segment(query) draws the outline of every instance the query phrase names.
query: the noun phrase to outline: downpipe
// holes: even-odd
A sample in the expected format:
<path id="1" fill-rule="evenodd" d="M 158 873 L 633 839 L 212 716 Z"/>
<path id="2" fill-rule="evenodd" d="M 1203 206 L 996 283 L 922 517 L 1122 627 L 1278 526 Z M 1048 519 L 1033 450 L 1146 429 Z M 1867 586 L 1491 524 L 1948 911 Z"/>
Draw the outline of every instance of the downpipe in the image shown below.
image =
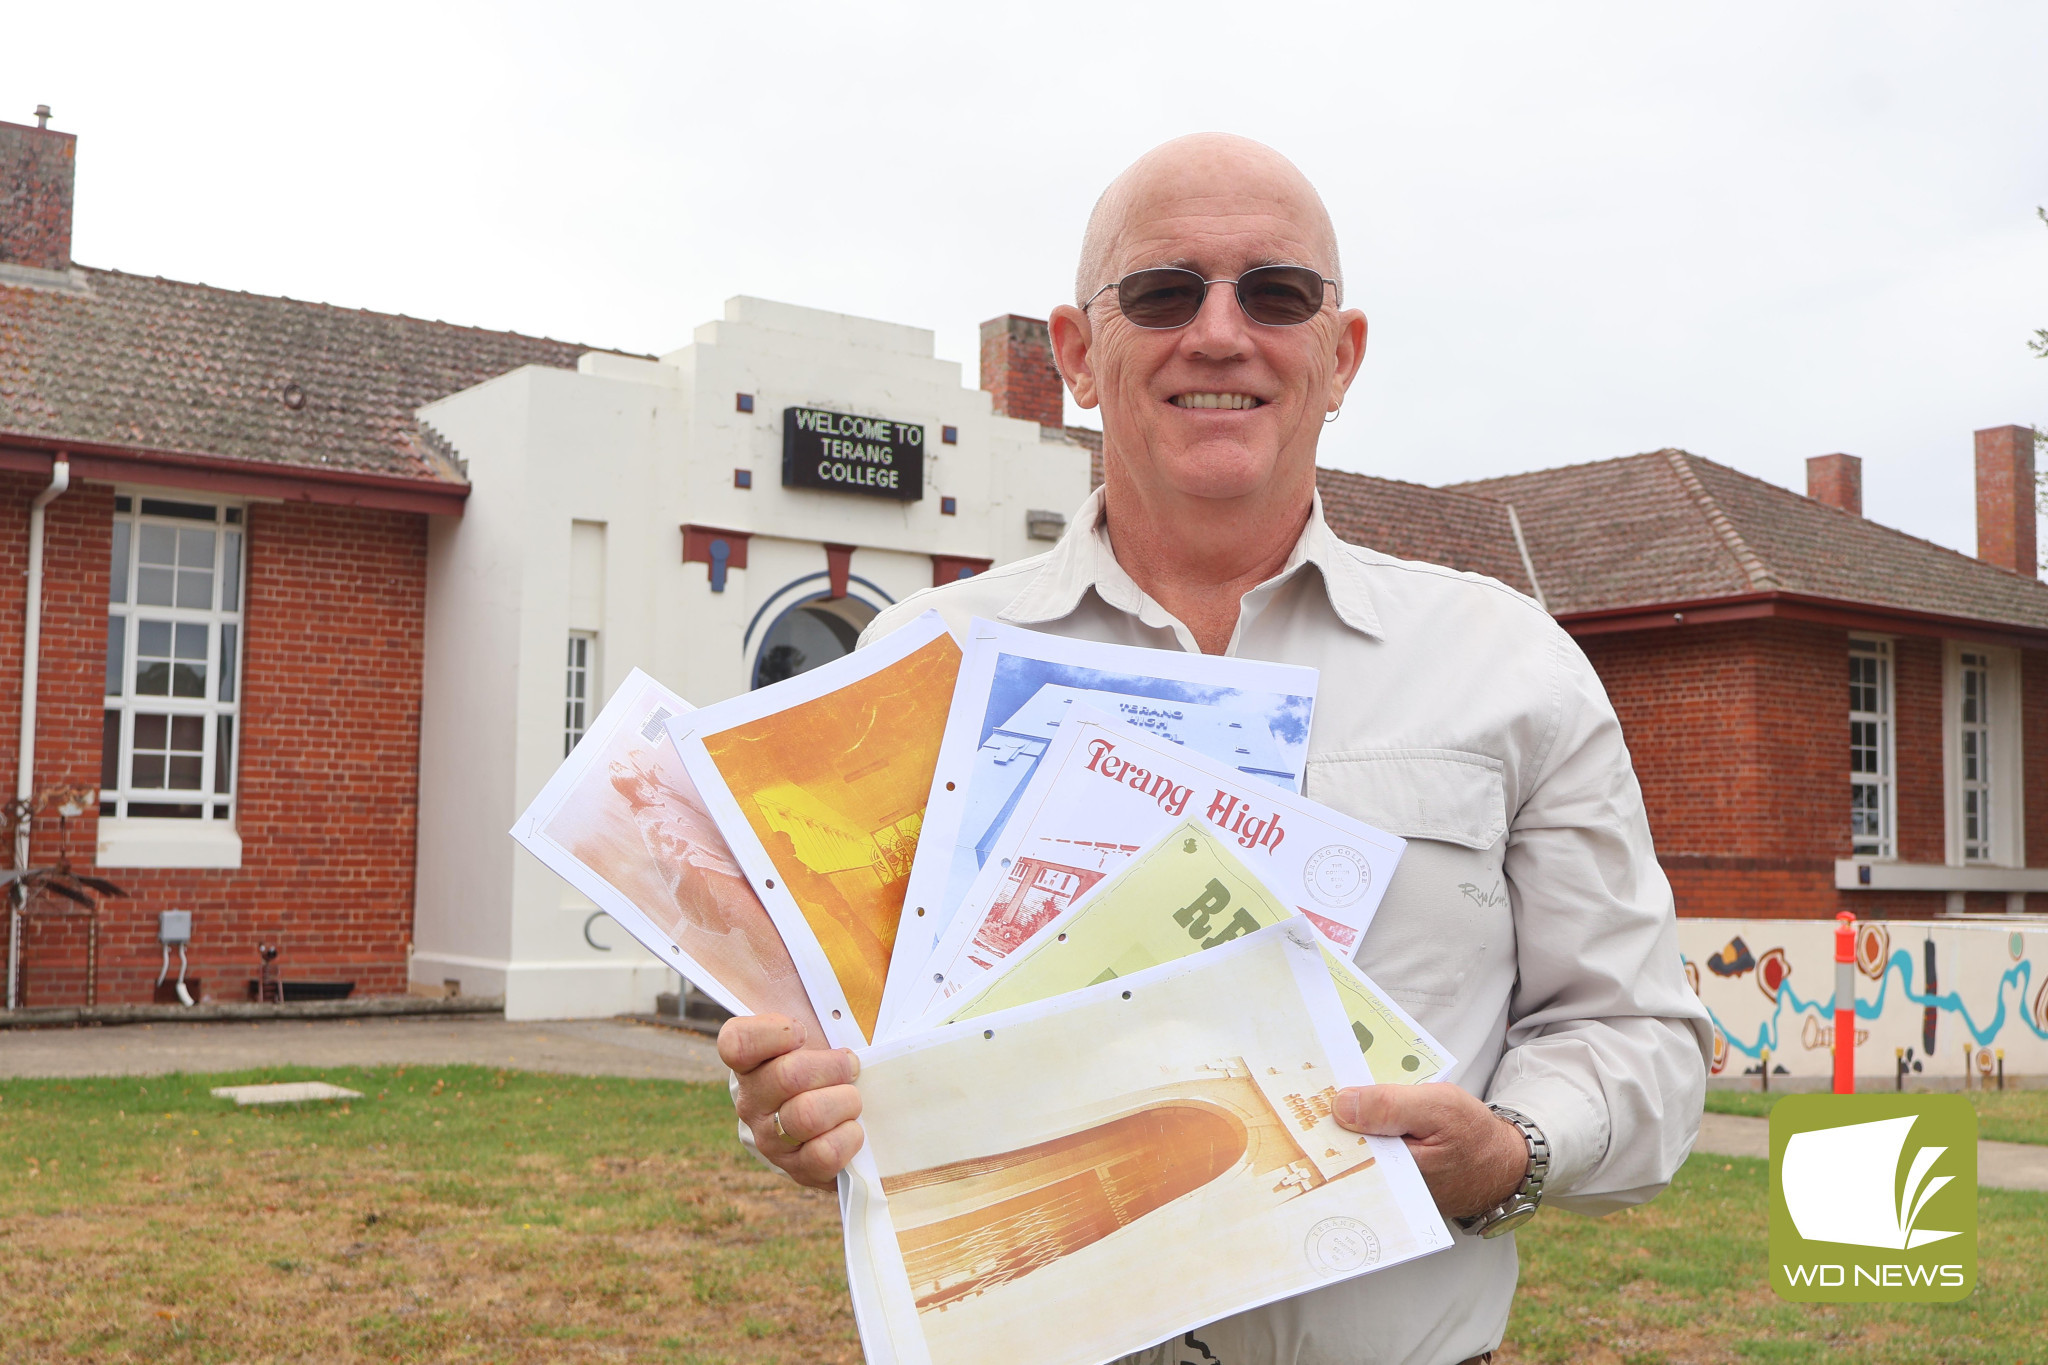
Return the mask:
<path id="1" fill-rule="evenodd" d="M 14 867 L 23 872 L 29 867 L 31 827 L 26 807 L 33 794 L 43 588 L 43 556 L 46 508 L 68 489 L 71 473 L 68 458 L 60 454 L 53 461 L 50 484 L 35 497 L 30 508 L 21 691 L 19 758 L 16 794 L 20 817 L 15 830 Z M 10 902 L 6 1005 L 9 1012 L 17 1008 L 21 943 L 21 919 L 25 889 L 18 879 L 10 890 Z"/>

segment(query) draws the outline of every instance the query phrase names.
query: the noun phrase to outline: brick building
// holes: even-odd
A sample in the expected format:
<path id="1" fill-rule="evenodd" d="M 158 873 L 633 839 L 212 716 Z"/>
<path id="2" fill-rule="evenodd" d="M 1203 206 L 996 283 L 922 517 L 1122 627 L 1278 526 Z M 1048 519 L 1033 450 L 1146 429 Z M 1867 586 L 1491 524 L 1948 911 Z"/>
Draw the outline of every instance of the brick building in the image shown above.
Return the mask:
<path id="1" fill-rule="evenodd" d="M 76 140 L 55 129 L 0 123 L 0 631 L 10 683 L 0 693 L 0 757 L 21 799 L 50 798 L 12 864 L 70 863 L 127 889 L 89 921 L 46 894 L 7 916 L 7 1000 L 28 1006 L 149 1001 L 158 990 L 160 913 L 191 913 L 190 969 L 210 999 L 240 999 L 259 972 L 258 944 L 279 944 L 286 988 L 389 993 L 456 983 L 528 1017 L 647 1008 L 673 977 L 630 942 L 616 944 L 505 831 L 618 681 L 639 665 L 708 702 L 842 653 L 873 612 L 911 591 L 1040 549 L 1087 490 L 1090 434 L 1060 428 L 1057 381 L 1021 368 L 1001 410 L 934 354 L 930 331 L 741 298 L 672 355 L 657 358 L 80 267 L 69 256 Z M 889 416 L 923 474 L 885 499 L 819 485 L 819 461 L 791 464 L 788 414 Z M 993 383 L 1036 355 L 1027 336 L 984 357 Z M 62 789 L 92 796 L 60 820 Z"/>
<path id="2" fill-rule="evenodd" d="M 97 802 L 66 823 L 49 810 L 35 820 L 29 862 L 44 866 L 63 854 L 130 891 L 99 915 L 95 992 L 100 1002 L 149 1001 L 159 972 L 158 911 L 193 912 L 192 970 L 213 998 L 241 998 L 261 943 L 283 943 L 288 978 L 354 982 L 358 992 L 404 991 L 412 912 L 423 613 L 429 520 L 460 515 L 469 488 L 422 436 L 412 414 L 423 403 L 522 365 L 573 366 L 584 347 L 81 267 L 70 260 L 73 137 L 47 128 L 0 124 L 0 583 L 0 630 L 9 681 L 0 691 L 0 753 L 20 796 L 65 786 L 98 790 Z M 79 1004 L 88 998 L 86 921 L 44 913 L 47 902 L 13 923 L 11 995 L 26 1005 Z M 42 521 L 39 667 L 23 676 L 32 521 Z"/>
<path id="3" fill-rule="evenodd" d="M 2048 625 L 2048 587 L 2035 579 L 2034 432 L 2010 425 L 1976 433 L 1979 554 L 1975 559 L 1868 521 L 1861 514 L 1861 461 L 1841 453 L 1811 459 L 1806 497 L 1676 449 L 1435 489 L 1324 470 L 1321 483 L 1332 524 L 1349 540 L 1494 576 L 1538 598 L 1585 647 L 1616 705 L 1642 783 L 1660 856 L 1685 916 L 1831 916 L 1844 909 L 1862 918 L 2015 911 L 2048 906 Z"/>
<path id="4" fill-rule="evenodd" d="M 9 992 L 23 1005 L 65 1004 L 111 1002 L 150 1000 L 160 968 L 159 912 L 193 912 L 192 970 L 213 999 L 242 999 L 262 942 L 283 944 L 285 979 L 390 993 L 454 980 L 528 1015 L 604 1013 L 652 997 L 654 961 L 607 937 L 503 832 L 610 689 L 637 664 L 706 703 L 760 682 L 788 657 L 829 658 L 874 610 L 910 590 L 1039 548 L 1101 469 L 1098 435 L 1065 427 L 1043 322 L 1009 316 L 983 324 L 978 393 L 917 329 L 740 298 L 683 349 L 657 358 L 80 267 L 69 259 L 75 140 L 57 130 L 0 123 L 0 631 L 13 684 L 0 689 L 0 761 L 26 797 L 68 787 L 94 795 L 67 821 L 46 808 L 17 858 L 42 866 L 63 855 L 133 893 L 103 907 L 95 957 L 83 921 L 35 904 L 11 925 Z M 2033 577 L 2032 433 L 2012 426 L 1978 434 L 1979 557 L 1962 556 L 1862 519 L 1857 461 L 1817 458 L 1806 498 L 1676 450 L 1436 489 L 1324 469 L 1319 478 L 1331 522 L 1350 540 L 1492 576 L 1541 600 L 1584 644 L 1616 700 L 1682 914 L 1898 916 L 2013 909 L 2048 891 L 2048 590 Z M 920 499 L 878 500 L 803 484 L 791 466 L 790 413 L 850 412 L 927 430 Z"/>

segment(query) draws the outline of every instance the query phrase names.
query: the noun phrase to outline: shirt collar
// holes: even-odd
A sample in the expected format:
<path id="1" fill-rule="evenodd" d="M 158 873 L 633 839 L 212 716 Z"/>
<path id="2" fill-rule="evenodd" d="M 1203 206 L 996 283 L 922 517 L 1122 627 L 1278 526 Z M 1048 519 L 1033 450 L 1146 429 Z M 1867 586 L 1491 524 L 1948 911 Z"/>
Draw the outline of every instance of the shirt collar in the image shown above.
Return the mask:
<path id="1" fill-rule="evenodd" d="M 1090 495 L 1032 583 L 999 614 L 1002 621 L 1026 627 L 1064 618 L 1077 610 L 1091 587 L 1106 604 L 1155 627 L 1172 627 L 1173 619 L 1141 589 L 1117 561 L 1109 537 L 1104 510 L 1104 490 L 1098 486 Z M 1348 626 L 1374 639 L 1384 638 L 1363 565 L 1353 548 L 1338 538 L 1326 523 L 1319 491 L 1313 497 L 1311 515 L 1280 573 L 1246 594 L 1247 598 L 1268 596 L 1310 564 L 1314 565 L 1333 611 Z"/>

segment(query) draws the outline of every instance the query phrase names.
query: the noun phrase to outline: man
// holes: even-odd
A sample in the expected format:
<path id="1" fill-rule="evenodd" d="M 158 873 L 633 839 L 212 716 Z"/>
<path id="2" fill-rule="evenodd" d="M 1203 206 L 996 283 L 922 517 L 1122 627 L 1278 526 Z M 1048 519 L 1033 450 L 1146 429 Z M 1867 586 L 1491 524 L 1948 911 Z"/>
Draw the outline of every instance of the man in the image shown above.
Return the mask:
<path id="1" fill-rule="evenodd" d="M 872 639 L 935 607 L 958 629 L 974 614 L 1079 638 L 1309 664 L 1322 671 L 1306 779 L 1307 795 L 1411 841 L 1356 959 L 1461 1060 L 1444 1085 L 1364 1087 L 1339 1093 L 1336 1119 L 1355 1131 L 1404 1136 L 1444 1216 L 1468 1221 L 1452 1250 L 1211 1324 L 1131 1359 L 1149 1365 L 1323 1365 L 1481 1360 L 1500 1343 L 1517 1277 L 1512 1228 L 1539 1200 L 1595 1215 L 1649 1199 L 1668 1182 L 1696 1136 L 1712 1034 L 1681 973 L 1672 904 L 1614 712 L 1585 656 L 1536 604 L 1492 580 L 1346 546 L 1324 524 L 1313 478 L 1320 427 L 1341 406 L 1366 349 L 1366 318 L 1343 307 L 1335 234 L 1317 193 L 1284 157 L 1245 139 L 1201 134 L 1155 148 L 1110 185 L 1088 224 L 1073 304 L 1049 319 L 1058 364 L 1080 406 L 1102 408 L 1105 481 L 1052 552 L 916 596 L 876 619 Z M 729 1022 L 720 1038 L 742 1124 L 767 1158 L 802 1182 L 825 1185 L 860 1146 L 857 1064 L 848 1052 L 799 1051 L 791 1022 L 765 1016 Z"/>

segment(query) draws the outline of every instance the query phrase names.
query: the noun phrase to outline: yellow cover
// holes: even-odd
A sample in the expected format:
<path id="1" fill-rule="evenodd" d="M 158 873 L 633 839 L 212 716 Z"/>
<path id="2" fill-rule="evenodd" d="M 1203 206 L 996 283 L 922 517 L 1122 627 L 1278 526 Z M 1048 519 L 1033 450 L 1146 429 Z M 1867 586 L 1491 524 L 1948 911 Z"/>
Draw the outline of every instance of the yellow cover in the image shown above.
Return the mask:
<path id="1" fill-rule="evenodd" d="M 946 1016 L 950 1023 L 1055 996 L 1172 961 L 1298 914 L 1278 898 L 1200 821 L 1188 820 L 1144 852 L 1096 894 L 1054 920 L 1008 960 L 991 979 Z M 1319 945 L 1357 1042 L 1377 1083 L 1408 1083 L 1436 1079 L 1450 1063 L 1441 1048 L 1355 968 L 1332 953 L 1318 936 Z"/>
<path id="2" fill-rule="evenodd" d="M 752 835 L 822 950 L 865 1043 L 871 1040 L 962 652 L 933 617 L 934 638 L 896 662 L 810 698 L 719 730 L 699 729 L 697 737 Z M 697 725 L 715 724 L 727 702 L 701 712 Z M 775 686 L 798 698 L 806 688 L 791 679 Z"/>

